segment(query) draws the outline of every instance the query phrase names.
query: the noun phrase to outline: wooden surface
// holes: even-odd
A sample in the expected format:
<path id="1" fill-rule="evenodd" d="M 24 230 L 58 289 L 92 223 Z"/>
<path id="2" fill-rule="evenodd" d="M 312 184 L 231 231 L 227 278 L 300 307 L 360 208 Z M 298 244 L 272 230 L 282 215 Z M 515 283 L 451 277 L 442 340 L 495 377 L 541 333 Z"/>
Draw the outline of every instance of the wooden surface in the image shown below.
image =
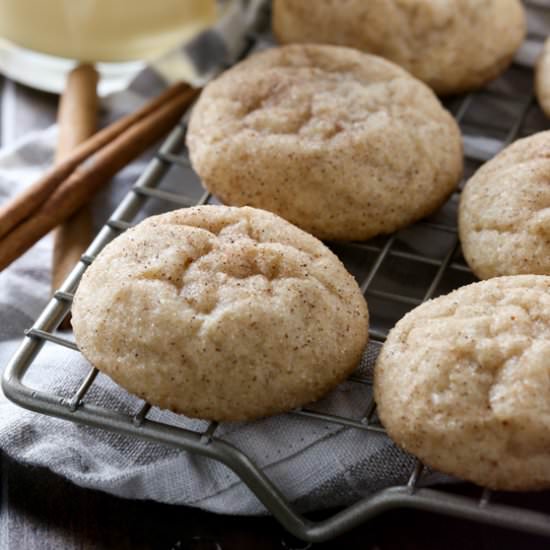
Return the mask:
<path id="1" fill-rule="evenodd" d="M 0 514 L 0 550 L 108 549 L 125 550 L 160 549 L 173 550 L 230 550 L 304 548 L 308 546 L 286 535 L 276 521 L 268 517 L 257 518 L 214 515 L 189 508 L 142 501 L 127 501 L 94 491 L 79 488 L 43 469 L 23 467 L 2 456 L 2 500 Z M 550 546 L 549 540 L 524 534 L 430 514 L 411 511 L 394 511 L 386 514 L 332 541 L 311 546 L 316 549 L 400 550 L 511 549 L 547 550 Z"/>

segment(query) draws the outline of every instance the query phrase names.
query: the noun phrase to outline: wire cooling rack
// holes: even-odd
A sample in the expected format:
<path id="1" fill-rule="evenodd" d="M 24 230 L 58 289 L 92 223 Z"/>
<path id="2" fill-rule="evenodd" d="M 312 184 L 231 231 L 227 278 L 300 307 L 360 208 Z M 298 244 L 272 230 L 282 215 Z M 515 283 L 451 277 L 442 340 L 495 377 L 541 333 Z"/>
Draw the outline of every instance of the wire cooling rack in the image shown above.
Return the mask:
<path id="1" fill-rule="evenodd" d="M 202 191 L 197 178 L 191 171 L 185 148 L 185 119 L 173 131 L 72 272 L 28 332 L 4 373 L 3 390 L 9 398 L 23 407 L 52 416 L 164 444 L 219 461 L 234 471 L 273 515 L 296 537 L 312 542 L 327 540 L 391 508 L 402 507 L 416 508 L 550 536 L 550 514 L 543 511 L 549 509 L 550 494 L 538 494 L 536 499 L 543 507 L 533 507 L 530 494 L 513 498 L 469 485 L 467 491 L 456 491 L 454 484 L 432 488 L 425 486 L 426 469 L 417 461 L 406 483 L 383 488 L 322 521 L 313 522 L 297 512 L 279 488 L 273 484 L 250 455 L 219 437 L 218 424 L 213 422 L 199 432 L 150 419 L 151 406 L 143 401 L 135 415 L 97 405 L 87 398 L 98 374 L 97 369 L 91 368 L 72 397 L 34 389 L 24 382 L 23 377 L 47 341 L 77 351 L 74 342 L 56 332 L 58 325 L 69 311 L 74 292 L 83 273 L 106 244 L 146 215 L 147 205 L 153 201 L 165 210 L 215 202 L 211 195 Z M 475 280 L 462 259 L 455 221 L 460 188 L 435 215 L 395 234 L 362 243 L 328 243 L 356 277 L 369 303 L 371 351 L 379 348 L 389 330 L 404 313 L 424 301 Z M 505 77 L 488 89 L 446 102 L 466 136 L 466 177 L 501 148 L 518 137 L 543 128 L 543 120 L 532 94 L 532 70 L 513 65 Z M 322 422 L 372 434 L 385 433 L 376 418 L 371 392 L 362 418 L 353 418 L 313 408 L 303 408 L 288 414 L 304 416 L 311 423 Z M 369 374 L 359 371 L 350 378 L 350 383 L 371 386 Z M 175 180 L 186 182 L 172 190 L 169 183 Z"/>

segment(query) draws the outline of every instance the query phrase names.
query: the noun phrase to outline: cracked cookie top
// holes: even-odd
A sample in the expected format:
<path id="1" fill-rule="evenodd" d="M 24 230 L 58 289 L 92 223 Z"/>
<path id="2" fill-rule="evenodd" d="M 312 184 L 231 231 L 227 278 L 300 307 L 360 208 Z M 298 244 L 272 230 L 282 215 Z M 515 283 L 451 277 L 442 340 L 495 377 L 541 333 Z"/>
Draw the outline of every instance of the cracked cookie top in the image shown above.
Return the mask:
<path id="1" fill-rule="evenodd" d="M 508 66 L 525 35 L 525 17 L 519 0 L 294 0 L 273 0 L 273 31 L 281 43 L 322 43 L 353 47 L 388 59 L 398 64 L 431 87 L 439 94 L 459 93 L 479 87 L 499 74 Z"/>
<path id="2" fill-rule="evenodd" d="M 517 141 L 484 165 L 470 178 L 463 191 L 459 209 L 459 231 L 464 257 L 474 273 L 482 279 L 503 275 L 526 274 L 550 275 L 550 131 L 545 131 Z"/>
<path id="3" fill-rule="evenodd" d="M 86 272 L 75 295 L 72 321 L 79 350 L 96 366 L 128 390 L 156 405 L 191 416 L 215 420 L 243 420 L 285 411 L 319 398 L 356 368 L 366 342 L 368 318 L 365 301 L 355 281 L 340 262 L 321 242 L 273 214 L 250 208 L 206 206 L 180 210 L 147 219 L 106 246 Z"/>
<path id="4" fill-rule="evenodd" d="M 389 334 L 375 366 L 374 388 L 380 418 L 391 437 L 401 446 L 434 468 L 494 489 L 509 490 L 532 490 L 550 487 L 550 328 L 550 276 L 519 275 L 495 278 L 467 286 L 423 304 L 406 315 Z"/>
<path id="5" fill-rule="evenodd" d="M 229 70 L 206 86 L 192 112 L 187 138 L 191 160 L 204 185 L 225 203 L 238 206 L 249 205 L 272 211 L 321 238 L 344 239 L 366 239 L 381 233 L 389 233 L 430 213 L 446 199 L 459 180 L 462 170 L 462 145 L 458 126 L 429 88 L 392 63 L 348 48 L 313 45 L 293 45 L 269 50 L 254 55 Z"/>

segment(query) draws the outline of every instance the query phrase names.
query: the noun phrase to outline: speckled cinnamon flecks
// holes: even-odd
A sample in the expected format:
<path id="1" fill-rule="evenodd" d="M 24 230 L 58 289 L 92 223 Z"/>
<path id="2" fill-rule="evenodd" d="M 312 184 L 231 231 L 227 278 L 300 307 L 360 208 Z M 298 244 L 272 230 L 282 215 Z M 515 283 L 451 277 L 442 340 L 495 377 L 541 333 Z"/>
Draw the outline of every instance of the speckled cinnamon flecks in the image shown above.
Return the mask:
<path id="1" fill-rule="evenodd" d="M 419 306 L 400 320 L 390 333 L 375 366 L 375 394 L 380 418 L 392 438 L 401 446 L 435 469 L 498 490 L 536 490 L 550 487 L 550 276 L 518 275 L 492 279 L 467 286 Z"/>
<path id="2" fill-rule="evenodd" d="M 207 206 L 179 210 L 147 219 L 106 246 L 86 272 L 75 295 L 72 321 L 78 346 L 89 361 L 129 391 L 156 405 L 190 416 L 221 421 L 251 419 L 292 409 L 322 396 L 352 372 L 357 365 L 367 341 L 368 322 L 367 305 L 355 281 L 338 259 L 320 241 L 275 215 L 257 209 Z"/>
<path id="3" fill-rule="evenodd" d="M 321 238 L 363 240 L 378 234 L 390 233 L 427 215 L 439 207 L 453 190 L 462 173 L 462 145 L 458 126 L 430 89 L 393 63 L 347 48 L 313 45 L 292 45 L 261 52 L 240 63 L 206 86 L 192 112 L 187 139 L 192 163 L 205 186 L 225 203 L 238 206 L 249 205 L 272 211 Z"/>
<path id="4" fill-rule="evenodd" d="M 384 57 L 400 65 L 440 94 L 459 93 L 478 88 L 498 75 L 508 66 L 524 38 L 526 29 L 524 10 L 519 0 L 344 0 L 273 0 L 273 31 L 282 43 L 324 43 L 352 47 Z"/>
<path id="5" fill-rule="evenodd" d="M 550 275 L 550 131 L 545 131 L 515 142 L 479 169 L 467 183 L 462 194 L 459 210 L 459 231 L 464 257 L 474 273 L 482 279 L 503 275 L 524 274 Z"/>

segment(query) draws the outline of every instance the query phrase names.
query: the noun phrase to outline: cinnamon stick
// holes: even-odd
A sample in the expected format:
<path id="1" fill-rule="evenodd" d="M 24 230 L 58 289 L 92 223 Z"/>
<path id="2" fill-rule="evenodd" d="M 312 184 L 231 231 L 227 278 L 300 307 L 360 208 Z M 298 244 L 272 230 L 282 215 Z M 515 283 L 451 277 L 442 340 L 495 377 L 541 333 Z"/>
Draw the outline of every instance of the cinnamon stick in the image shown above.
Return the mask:
<path id="1" fill-rule="evenodd" d="M 51 194 L 82 162 L 122 134 L 130 127 L 156 111 L 161 106 L 171 99 L 179 96 L 184 93 L 188 93 L 189 86 L 183 83 L 177 83 L 152 100 L 135 112 L 122 118 L 95 134 L 76 148 L 63 160 L 51 169 L 41 178 L 11 201 L 0 207 L 0 238 L 5 235 L 46 201 Z"/>
<path id="2" fill-rule="evenodd" d="M 65 88 L 61 97 L 58 112 L 58 139 L 56 153 L 56 162 L 60 162 L 78 145 L 95 133 L 97 126 L 98 98 L 97 93 L 97 85 L 99 76 L 92 64 L 80 64 L 68 74 Z M 93 235 L 92 213 L 89 205 L 85 205 L 54 230 L 54 240 L 52 264 L 52 293 L 59 288 L 70 272 L 78 262 L 80 258 L 90 243 Z M 70 313 L 62 320 L 59 329 L 70 329 Z"/>
<path id="3" fill-rule="evenodd" d="M 185 91 L 173 97 L 157 110 L 130 127 L 127 131 L 117 137 L 94 156 L 72 173 L 49 197 L 42 206 L 0 240 L 0 271 L 27 250 L 51 229 L 63 222 L 89 200 L 98 189 L 109 180 L 122 168 L 141 154 L 170 130 L 178 121 L 199 91 L 185 85 Z"/>

